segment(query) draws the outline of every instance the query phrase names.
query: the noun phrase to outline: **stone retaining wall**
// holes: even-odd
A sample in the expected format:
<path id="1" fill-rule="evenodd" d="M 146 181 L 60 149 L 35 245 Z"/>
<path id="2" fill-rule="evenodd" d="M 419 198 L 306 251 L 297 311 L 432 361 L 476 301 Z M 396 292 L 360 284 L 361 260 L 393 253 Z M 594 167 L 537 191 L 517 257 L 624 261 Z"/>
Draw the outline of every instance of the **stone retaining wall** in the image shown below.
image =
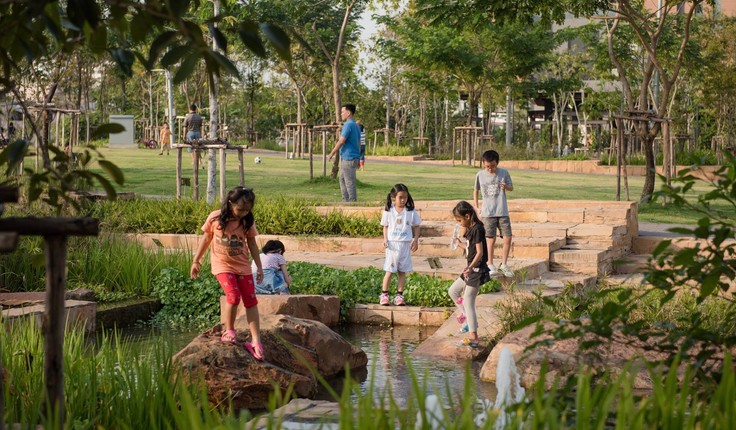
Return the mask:
<path id="1" fill-rule="evenodd" d="M 507 160 L 501 159 L 501 166 L 511 170 L 531 170 L 548 171 L 562 173 L 574 173 L 593 174 L 615 176 L 617 173 L 617 165 L 610 166 L 600 165 L 599 160 Z M 446 165 L 462 165 L 464 160 L 436 160 L 426 159 L 421 156 L 373 156 L 368 159 L 382 160 L 405 161 L 413 161 Z M 626 172 L 628 176 L 645 176 L 646 172 L 646 166 L 638 165 L 626 165 Z M 713 173 L 722 166 L 701 166 L 699 176 L 708 180 L 713 177 Z M 680 171 L 691 166 L 676 166 L 676 171 Z M 663 174 L 662 166 L 657 166 L 657 174 Z"/>

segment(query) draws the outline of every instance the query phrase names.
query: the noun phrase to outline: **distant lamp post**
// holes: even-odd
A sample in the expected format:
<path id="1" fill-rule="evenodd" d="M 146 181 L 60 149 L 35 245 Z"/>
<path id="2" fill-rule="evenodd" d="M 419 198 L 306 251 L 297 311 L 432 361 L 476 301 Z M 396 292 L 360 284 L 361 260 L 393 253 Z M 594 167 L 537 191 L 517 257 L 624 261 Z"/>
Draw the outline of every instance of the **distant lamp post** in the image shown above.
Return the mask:
<path id="1" fill-rule="evenodd" d="M 171 144 L 177 143 L 176 140 L 177 132 L 176 134 L 174 121 L 175 115 L 174 108 L 173 91 L 173 87 L 172 76 L 170 70 L 166 69 L 152 69 L 151 72 L 163 72 L 165 76 L 166 80 L 167 95 L 168 103 L 168 119 L 169 127 L 171 131 Z"/>

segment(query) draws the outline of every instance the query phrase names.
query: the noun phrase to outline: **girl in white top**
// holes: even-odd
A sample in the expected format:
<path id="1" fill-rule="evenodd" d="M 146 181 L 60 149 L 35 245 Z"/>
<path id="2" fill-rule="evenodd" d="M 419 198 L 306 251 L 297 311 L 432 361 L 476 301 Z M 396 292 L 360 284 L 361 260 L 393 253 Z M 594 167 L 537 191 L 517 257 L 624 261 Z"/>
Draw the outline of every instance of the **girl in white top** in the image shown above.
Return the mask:
<path id="1" fill-rule="evenodd" d="M 292 282 L 292 280 L 287 270 L 286 261 L 283 255 L 285 252 L 285 245 L 279 240 L 269 240 L 263 247 L 260 255 L 263 271 L 263 281 L 255 285 L 256 294 L 290 294 L 289 288 Z"/>
<path id="2" fill-rule="evenodd" d="M 384 305 L 390 305 L 389 287 L 393 273 L 397 273 L 398 282 L 397 293 L 394 297 L 394 304 L 400 306 L 406 305 L 403 295 L 407 272 L 413 272 L 411 257 L 411 252 L 417 251 L 421 220 L 418 214 L 414 209 L 414 202 L 406 186 L 402 184 L 396 184 L 387 196 L 386 204 L 382 213 L 381 223 L 383 230 L 385 253 L 385 261 L 384 268 L 385 272 L 379 304 Z"/>

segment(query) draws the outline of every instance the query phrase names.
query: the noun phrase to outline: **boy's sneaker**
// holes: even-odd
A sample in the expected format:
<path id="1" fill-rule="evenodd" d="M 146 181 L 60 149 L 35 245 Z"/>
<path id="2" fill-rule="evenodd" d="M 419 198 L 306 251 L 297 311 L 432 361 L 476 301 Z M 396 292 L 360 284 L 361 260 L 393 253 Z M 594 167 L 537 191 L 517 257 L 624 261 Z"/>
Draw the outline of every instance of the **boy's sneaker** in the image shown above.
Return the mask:
<path id="1" fill-rule="evenodd" d="M 386 306 L 390 304 L 390 300 L 389 295 L 387 292 L 384 292 L 380 295 L 379 300 L 379 304 L 382 305 Z"/>
<path id="2" fill-rule="evenodd" d="M 461 324 L 465 323 L 467 319 L 465 314 L 464 313 L 460 313 L 456 318 L 458 323 Z"/>
<path id="3" fill-rule="evenodd" d="M 489 267 L 489 276 L 491 276 L 491 277 L 499 275 L 499 272 L 493 264 L 490 264 Z"/>
<path id="4" fill-rule="evenodd" d="M 397 293 L 394 297 L 394 304 L 398 306 L 405 306 L 406 304 L 405 300 L 402 293 Z"/>
<path id="5" fill-rule="evenodd" d="M 502 263 L 499 267 L 499 272 L 504 276 L 509 278 L 514 277 L 514 273 L 506 264 Z"/>

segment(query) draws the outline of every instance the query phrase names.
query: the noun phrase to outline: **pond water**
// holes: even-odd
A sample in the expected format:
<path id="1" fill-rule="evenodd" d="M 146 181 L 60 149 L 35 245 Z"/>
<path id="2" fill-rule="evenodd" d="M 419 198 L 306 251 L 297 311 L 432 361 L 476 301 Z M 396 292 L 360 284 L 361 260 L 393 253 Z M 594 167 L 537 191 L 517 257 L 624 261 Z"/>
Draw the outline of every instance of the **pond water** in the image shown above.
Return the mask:
<path id="1" fill-rule="evenodd" d="M 412 373 L 417 376 L 421 386 L 425 383 L 426 394 L 435 393 L 444 400 L 448 400 L 448 392 L 456 400 L 465 388 L 466 374 L 466 366 L 470 365 L 470 372 L 478 398 L 494 401 L 496 394 L 495 384 L 480 381 L 479 375 L 483 362 L 467 363 L 412 356 L 411 353 L 420 343 L 433 334 L 436 328 L 407 326 L 385 327 L 358 325 L 348 325 L 335 328 L 347 341 L 363 349 L 368 357 L 368 364 L 366 368 L 353 373 L 351 376 L 363 394 L 368 392 L 372 379 L 374 397 L 377 401 L 388 399 L 387 394 L 389 389 L 398 405 L 405 406 L 405 400 L 412 390 Z M 160 332 L 147 327 L 131 327 L 123 330 L 122 335 L 143 355 L 155 343 L 167 342 L 174 353 L 180 350 L 200 333 L 195 331 L 179 332 L 174 331 Z M 331 387 L 340 395 L 344 384 L 344 376 L 339 376 L 328 381 Z M 333 400 L 327 389 L 321 387 L 317 399 Z"/>

